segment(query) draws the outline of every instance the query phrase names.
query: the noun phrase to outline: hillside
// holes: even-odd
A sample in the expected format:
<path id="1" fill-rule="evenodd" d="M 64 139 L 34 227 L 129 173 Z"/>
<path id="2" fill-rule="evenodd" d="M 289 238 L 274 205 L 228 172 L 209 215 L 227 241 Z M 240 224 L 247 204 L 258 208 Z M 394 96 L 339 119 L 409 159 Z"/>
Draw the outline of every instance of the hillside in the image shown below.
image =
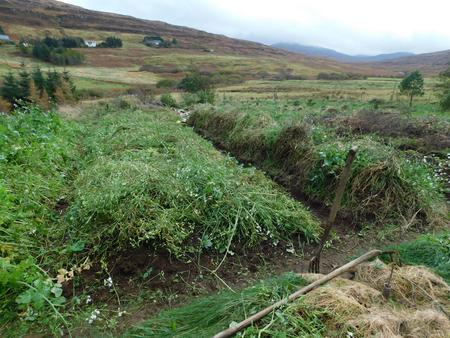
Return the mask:
<path id="1" fill-rule="evenodd" d="M 399 71 L 406 72 L 417 69 L 427 73 L 438 73 L 442 71 L 447 68 L 450 64 L 450 49 L 448 50 L 430 53 L 421 54 L 413 56 L 403 57 L 398 59 L 381 62 L 377 63 L 374 63 L 370 66 L 377 68 L 384 67 L 382 68 L 389 69 Z"/>
<path id="2" fill-rule="evenodd" d="M 114 78 L 107 72 L 102 71 L 101 79 L 112 81 L 137 80 L 146 84 L 149 71 L 153 75 L 149 83 L 155 83 L 159 76 L 175 76 L 193 65 L 205 71 L 220 71 L 249 79 L 253 78 L 314 77 L 320 72 L 356 72 L 371 75 L 387 75 L 383 70 L 375 70 L 370 68 L 340 63 L 332 60 L 306 56 L 270 47 L 259 43 L 231 38 L 190 28 L 172 25 L 158 21 L 145 20 L 123 15 L 94 11 L 52 0 L 28 0 L 25 6 L 22 0 L 0 0 L 0 21 L 8 34 L 16 41 L 24 36 L 36 37 L 46 35 L 58 36 L 71 35 L 100 41 L 110 35 L 116 35 L 124 40 L 124 48 L 115 50 L 107 49 L 84 49 L 86 61 L 83 71 L 75 70 L 75 75 L 91 77 L 93 73 L 98 73 L 99 68 L 114 68 Z M 170 39 L 175 38 L 178 42 L 176 48 L 162 49 L 146 47 L 141 43 L 145 35 L 155 35 Z M 21 61 L 10 51 L 9 57 L 3 58 L 10 65 L 19 65 Z M 119 68 L 126 70 L 126 74 L 119 74 Z M 85 66 L 97 68 L 87 70 Z M 143 68 L 147 74 L 140 72 Z"/>
<path id="3" fill-rule="evenodd" d="M 212 48 L 225 52 L 233 52 L 245 55 L 282 55 L 286 53 L 276 49 L 257 43 L 230 38 L 185 27 L 177 26 L 158 21 L 143 20 L 128 16 L 89 10 L 57 1 L 49 0 L 34 0 L 26 1 L 26 7 L 22 0 L 0 0 L 0 22 L 12 25 L 21 25 L 31 27 L 93 30 L 135 34 L 168 36 L 176 38 L 180 43 L 181 48 L 197 49 Z M 14 37 L 19 37 L 13 30 L 10 34 Z"/>
<path id="4" fill-rule="evenodd" d="M 385 54 L 373 55 L 352 55 L 341 53 L 337 51 L 332 49 L 314 46 L 304 45 L 293 43 L 279 43 L 271 45 L 273 47 L 292 52 L 299 53 L 309 56 L 316 57 L 321 57 L 343 62 L 369 62 L 384 61 L 389 60 L 396 59 L 407 56 L 413 56 L 413 53 L 403 52 L 389 53 Z"/>

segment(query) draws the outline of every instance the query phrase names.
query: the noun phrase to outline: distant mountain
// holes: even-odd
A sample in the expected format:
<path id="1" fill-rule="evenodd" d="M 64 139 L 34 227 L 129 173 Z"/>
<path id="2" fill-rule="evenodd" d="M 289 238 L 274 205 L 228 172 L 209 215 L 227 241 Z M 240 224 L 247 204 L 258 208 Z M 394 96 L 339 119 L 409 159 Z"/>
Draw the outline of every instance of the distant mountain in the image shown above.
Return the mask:
<path id="1" fill-rule="evenodd" d="M 397 59 L 399 58 L 416 55 L 414 53 L 402 52 L 391 53 L 387 54 L 373 55 L 350 55 L 338 52 L 332 49 L 325 48 L 313 46 L 304 45 L 293 43 L 278 43 L 272 45 L 272 47 L 303 54 L 308 56 L 317 57 L 327 58 L 343 62 L 378 62 Z"/>

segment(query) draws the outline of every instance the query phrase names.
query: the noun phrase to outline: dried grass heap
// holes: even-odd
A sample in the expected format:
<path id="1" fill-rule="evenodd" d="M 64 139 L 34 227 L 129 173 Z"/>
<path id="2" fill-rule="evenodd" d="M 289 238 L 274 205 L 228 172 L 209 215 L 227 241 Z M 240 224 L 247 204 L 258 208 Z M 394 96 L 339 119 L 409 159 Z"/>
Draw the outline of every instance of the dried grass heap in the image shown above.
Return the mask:
<path id="1" fill-rule="evenodd" d="M 405 337 L 409 338 L 418 337 L 449 337 L 450 331 L 450 321 L 449 317 L 450 303 L 450 288 L 442 279 L 423 267 L 411 266 L 399 267 L 394 270 L 391 286 L 391 299 L 387 300 L 383 297 L 382 293 L 385 283 L 388 279 L 391 268 L 380 261 L 376 261 L 371 263 L 360 265 L 356 271 L 355 280 L 336 279 L 326 285 L 311 292 L 304 297 L 302 301 L 296 304 L 297 313 L 301 314 L 304 308 L 323 311 L 321 320 L 325 323 L 329 334 L 346 334 L 350 332 L 357 337 Z M 316 280 L 320 275 L 306 274 L 301 276 L 310 282 Z"/>

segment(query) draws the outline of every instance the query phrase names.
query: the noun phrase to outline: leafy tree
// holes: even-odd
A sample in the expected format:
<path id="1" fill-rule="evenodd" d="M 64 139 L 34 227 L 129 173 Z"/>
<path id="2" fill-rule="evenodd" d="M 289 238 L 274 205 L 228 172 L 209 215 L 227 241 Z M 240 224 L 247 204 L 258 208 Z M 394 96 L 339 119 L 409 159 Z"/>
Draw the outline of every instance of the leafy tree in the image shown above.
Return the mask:
<path id="1" fill-rule="evenodd" d="M 1 92 L 3 98 L 7 101 L 12 104 L 16 102 L 17 99 L 19 99 L 18 92 L 19 94 L 19 87 L 17 82 L 14 76 L 10 71 L 4 78 L 3 86 Z"/>
<path id="2" fill-rule="evenodd" d="M 399 86 L 400 93 L 409 97 L 409 106 L 412 107 L 413 98 L 416 96 L 424 96 L 424 80 L 421 73 L 418 71 L 414 71 L 402 80 Z"/>
<path id="3" fill-rule="evenodd" d="M 202 75 L 197 71 L 192 71 L 192 72 L 186 75 L 181 81 L 179 85 L 179 88 L 191 93 L 195 93 L 199 92 L 203 90 L 206 90 L 211 88 L 211 83 L 208 77 Z"/>
<path id="4" fill-rule="evenodd" d="M 0 27 L 0 34 L 4 35 L 5 33 L 5 32 L 1 26 Z"/>
<path id="5" fill-rule="evenodd" d="M 179 44 L 178 43 L 177 39 L 175 38 L 172 39 L 172 44 L 175 45 Z"/>

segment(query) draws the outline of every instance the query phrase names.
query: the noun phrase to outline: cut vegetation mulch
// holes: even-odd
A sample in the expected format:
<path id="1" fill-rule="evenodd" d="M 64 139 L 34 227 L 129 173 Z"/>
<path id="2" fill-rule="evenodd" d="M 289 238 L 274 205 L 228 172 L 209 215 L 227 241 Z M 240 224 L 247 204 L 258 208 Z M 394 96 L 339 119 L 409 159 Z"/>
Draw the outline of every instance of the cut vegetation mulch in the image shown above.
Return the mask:
<path id="1" fill-rule="evenodd" d="M 74 183 L 74 192 L 68 216 L 71 221 L 71 237 L 85 241 L 97 253 L 115 252 L 132 247 L 138 247 L 145 243 L 168 251 L 178 257 L 208 251 L 230 254 L 234 247 L 249 248 L 265 243 L 275 246 L 282 241 L 286 243 L 300 236 L 306 240 L 315 240 L 319 233 L 319 223 L 306 208 L 294 200 L 257 170 L 238 165 L 235 160 L 220 153 L 209 143 L 187 128 L 178 123 L 176 115 L 165 111 L 159 112 L 128 109 L 124 111 L 98 111 L 87 124 L 85 148 L 86 163 Z"/>
<path id="2" fill-rule="evenodd" d="M 360 223 L 370 222 L 383 225 L 394 224 L 405 230 L 413 226 L 445 223 L 446 207 L 443 195 L 443 188 L 431 169 L 420 160 L 411 159 L 395 148 L 380 142 L 374 137 L 369 136 L 353 137 L 341 137 L 332 130 L 319 125 L 312 125 L 301 121 L 297 116 L 281 117 L 282 112 L 273 112 L 257 111 L 242 104 L 243 110 L 238 110 L 230 102 L 218 107 L 207 106 L 199 107 L 194 111 L 189 121 L 195 130 L 208 138 L 243 161 L 255 164 L 268 172 L 287 187 L 303 194 L 309 199 L 327 205 L 331 203 L 340 173 L 344 165 L 346 154 L 353 144 L 359 146 L 359 151 L 353 167 L 353 171 L 343 201 L 343 211 Z"/>

